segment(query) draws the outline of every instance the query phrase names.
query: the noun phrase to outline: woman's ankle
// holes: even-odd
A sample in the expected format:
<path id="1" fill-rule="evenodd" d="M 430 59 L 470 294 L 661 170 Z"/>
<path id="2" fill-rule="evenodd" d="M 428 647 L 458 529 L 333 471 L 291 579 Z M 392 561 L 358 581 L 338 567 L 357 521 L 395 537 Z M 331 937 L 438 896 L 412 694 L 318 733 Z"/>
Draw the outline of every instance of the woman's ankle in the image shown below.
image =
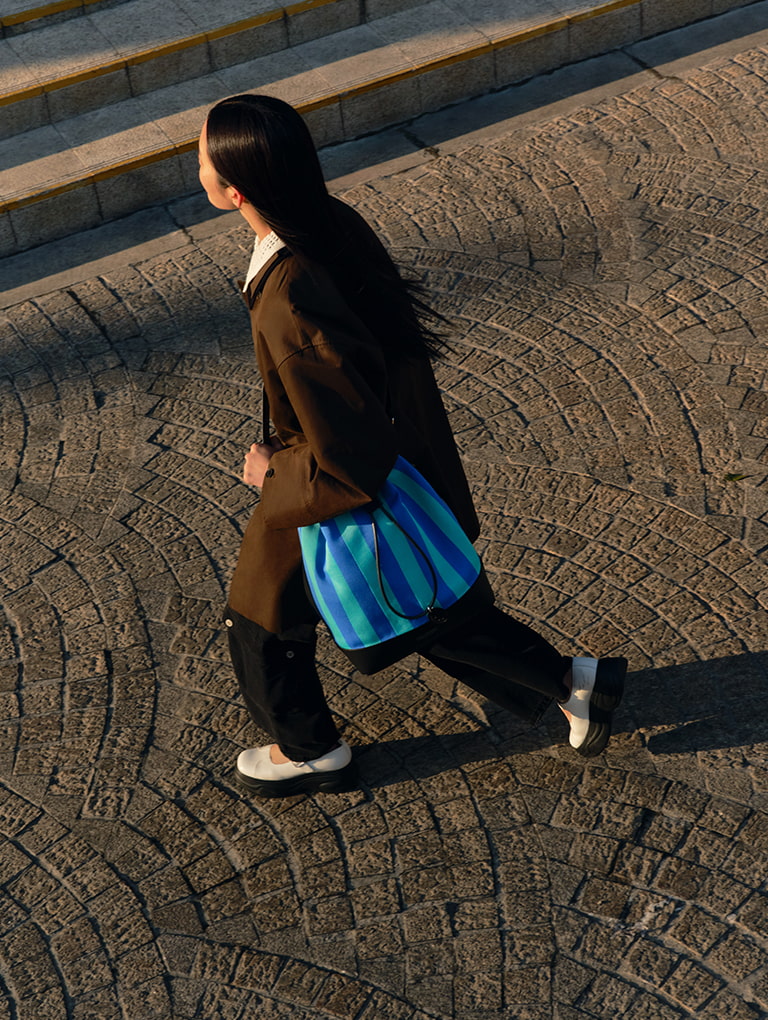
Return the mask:
<path id="1" fill-rule="evenodd" d="M 563 678 L 563 685 L 565 692 L 564 696 L 560 699 L 558 699 L 558 704 L 561 706 L 569 700 L 572 690 L 572 683 L 573 679 L 572 674 L 572 669 L 569 669 Z"/>
<path id="2" fill-rule="evenodd" d="M 341 745 L 341 741 L 339 738 L 332 746 L 328 748 L 320 754 L 313 753 L 302 758 L 292 758 L 288 756 L 283 752 L 278 743 L 273 743 L 270 747 L 270 760 L 275 764 L 285 764 L 292 761 L 294 762 L 313 761 L 334 750 L 338 749 Z"/>

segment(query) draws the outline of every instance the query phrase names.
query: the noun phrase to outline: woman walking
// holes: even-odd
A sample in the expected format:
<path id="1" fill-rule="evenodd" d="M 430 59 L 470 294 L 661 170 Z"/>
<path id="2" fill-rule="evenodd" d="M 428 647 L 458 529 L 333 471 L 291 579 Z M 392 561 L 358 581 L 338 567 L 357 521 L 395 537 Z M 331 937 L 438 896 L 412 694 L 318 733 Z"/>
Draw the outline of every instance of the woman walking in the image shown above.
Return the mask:
<path id="1" fill-rule="evenodd" d="M 233 666 L 250 716 L 274 741 L 240 753 L 235 774 L 248 790 L 262 797 L 350 789 L 357 783 L 350 747 L 340 737 L 324 697 L 315 662 L 315 629 L 320 617 L 306 590 L 297 529 L 372 503 L 400 454 L 412 463 L 450 507 L 471 541 L 480 531 L 469 490 L 429 360 L 441 354 L 442 341 L 434 329 L 439 319 L 404 280 L 368 224 L 351 208 L 328 194 L 310 134 L 296 110 L 276 98 L 247 94 L 224 99 L 210 110 L 199 141 L 200 181 L 216 209 L 238 209 L 256 236 L 244 287 L 259 370 L 274 432 L 246 452 L 243 481 L 262 490 L 242 543 L 225 617 Z M 601 753 L 610 737 L 612 715 L 621 698 L 627 664 L 624 659 L 565 658 L 530 628 L 496 609 L 487 593 L 468 615 L 435 632 L 417 650 L 445 672 L 532 723 L 555 699 L 570 723 L 570 744 L 585 757 Z"/>

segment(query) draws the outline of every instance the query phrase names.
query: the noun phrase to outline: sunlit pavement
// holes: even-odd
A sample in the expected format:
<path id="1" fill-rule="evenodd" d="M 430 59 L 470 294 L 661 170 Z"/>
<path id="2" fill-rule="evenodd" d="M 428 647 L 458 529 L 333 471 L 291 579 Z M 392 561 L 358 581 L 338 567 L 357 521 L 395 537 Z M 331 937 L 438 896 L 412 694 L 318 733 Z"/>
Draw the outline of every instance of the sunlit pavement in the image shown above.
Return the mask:
<path id="1" fill-rule="evenodd" d="M 571 752 L 556 708 L 532 730 L 414 657 L 370 679 L 354 674 L 326 639 L 320 662 L 332 706 L 356 752 L 364 786 L 352 794 L 260 802 L 243 796 L 231 776 L 238 750 L 266 739 L 250 724 L 235 688 L 220 627 L 228 580 L 255 495 L 237 479 L 243 452 L 256 434 L 260 395 L 245 309 L 232 281 L 247 263 L 248 231 L 235 219 L 200 222 L 200 202 L 184 201 L 111 229 L 111 254 L 94 235 L 7 264 L 11 302 L 2 319 L 2 701 L 0 1018 L 388 1020 L 581 1020 L 585 1018 L 752 1020 L 768 1017 L 768 724 L 768 484 L 768 348 L 768 31 L 741 38 L 732 20 L 706 37 L 678 33 L 393 132 L 325 154 L 335 188 L 370 220 L 455 326 L 454 352 L 437 370 L 483 521 L 480 548 L 502 605 L 546 634 L 565 654 L 627 655 L 632 670 L 607 753 L 588 763 Z"/>

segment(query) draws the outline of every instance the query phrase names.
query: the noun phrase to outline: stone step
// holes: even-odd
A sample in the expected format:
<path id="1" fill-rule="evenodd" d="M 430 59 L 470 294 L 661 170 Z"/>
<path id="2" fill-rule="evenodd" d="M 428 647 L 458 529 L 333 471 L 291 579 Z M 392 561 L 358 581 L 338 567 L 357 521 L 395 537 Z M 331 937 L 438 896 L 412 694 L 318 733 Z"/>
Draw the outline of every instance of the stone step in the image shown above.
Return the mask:
<path id="1" fill-rule="evenodd" d="M 39 0 L 4 0 L 0 12 L 0 38 L 21 34 L 78 17 L 85 13 L 117 5 L 127 0 L 52 0 L 46 3 Z"/>
<path id="2" fill-rule="evenodd" d="M 198 189 L 196 143 L 207 108 L 223 96 L 244 91 L 266 91 L 283 97 L 305 114 L 319 146 L 355 137 L 640 39 L 710 14 L 713 0 L 675 4 L 663 0 L 479 0 L 430 0 L 293 46 L 26 131 L 0 143 L 0 257 L 105 222 Z M 746 6 L 745 0 L 716 0 L 721 9 Z"/>
<path id="3" fill-rule="evenodd" d="M 420 6 L 425 0 L 330 0 L 299 0 L 286 6 L 272 0 L 165 0 L 125 0 L 117 6 L 96 5 L 83 10 L 78 18 L 0 40 L 0 139 L 191 79 L 360 24 L 377 17 Z"/>

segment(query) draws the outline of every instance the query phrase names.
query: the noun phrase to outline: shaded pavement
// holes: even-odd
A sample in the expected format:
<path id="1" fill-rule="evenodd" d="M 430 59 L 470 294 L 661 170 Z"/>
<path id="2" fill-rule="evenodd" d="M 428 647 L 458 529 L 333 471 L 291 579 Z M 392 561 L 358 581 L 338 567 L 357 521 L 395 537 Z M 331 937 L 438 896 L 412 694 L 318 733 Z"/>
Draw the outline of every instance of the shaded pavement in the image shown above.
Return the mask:
<path id="1" fill-rule="evenodd" d="M 333 708 L 358 756 L 364 787 L 352 794 L 261 803 L 242 796 L 230 773 L 238 750 L 259 740 L 235 691 L 219 626 L 226 588 L 254 495 L 237 480 L 243 450 L 253 439 L 260 398 L 246 316 L 233 283 L 251 241 L 237 220 L 179 233 L 178 239 L 6 308 L 2 321 L 0 485 L 2 492 L 2 772 L 0 776 L 0 1018 L 391 1020 L 581 1020 L 585 1018 L 752 1020 L 768 1017 L 768 686 L 768 483 L 768 348 L 768 34 L 679 67 L 648 45 L 646 70 L 602 92 L 431 150 L 338 184 L 456 324 L 455 354 L 438 373 L 483 521 L 481 551 L 501 602 L 568 653 L 627 654 L 633 671 L 607 754 L 587 764 L 570 751 L 556 709 L 530 730 L 415 657 L 369 679 L 355 675 L 326 640 L 320 664 Z"/>

